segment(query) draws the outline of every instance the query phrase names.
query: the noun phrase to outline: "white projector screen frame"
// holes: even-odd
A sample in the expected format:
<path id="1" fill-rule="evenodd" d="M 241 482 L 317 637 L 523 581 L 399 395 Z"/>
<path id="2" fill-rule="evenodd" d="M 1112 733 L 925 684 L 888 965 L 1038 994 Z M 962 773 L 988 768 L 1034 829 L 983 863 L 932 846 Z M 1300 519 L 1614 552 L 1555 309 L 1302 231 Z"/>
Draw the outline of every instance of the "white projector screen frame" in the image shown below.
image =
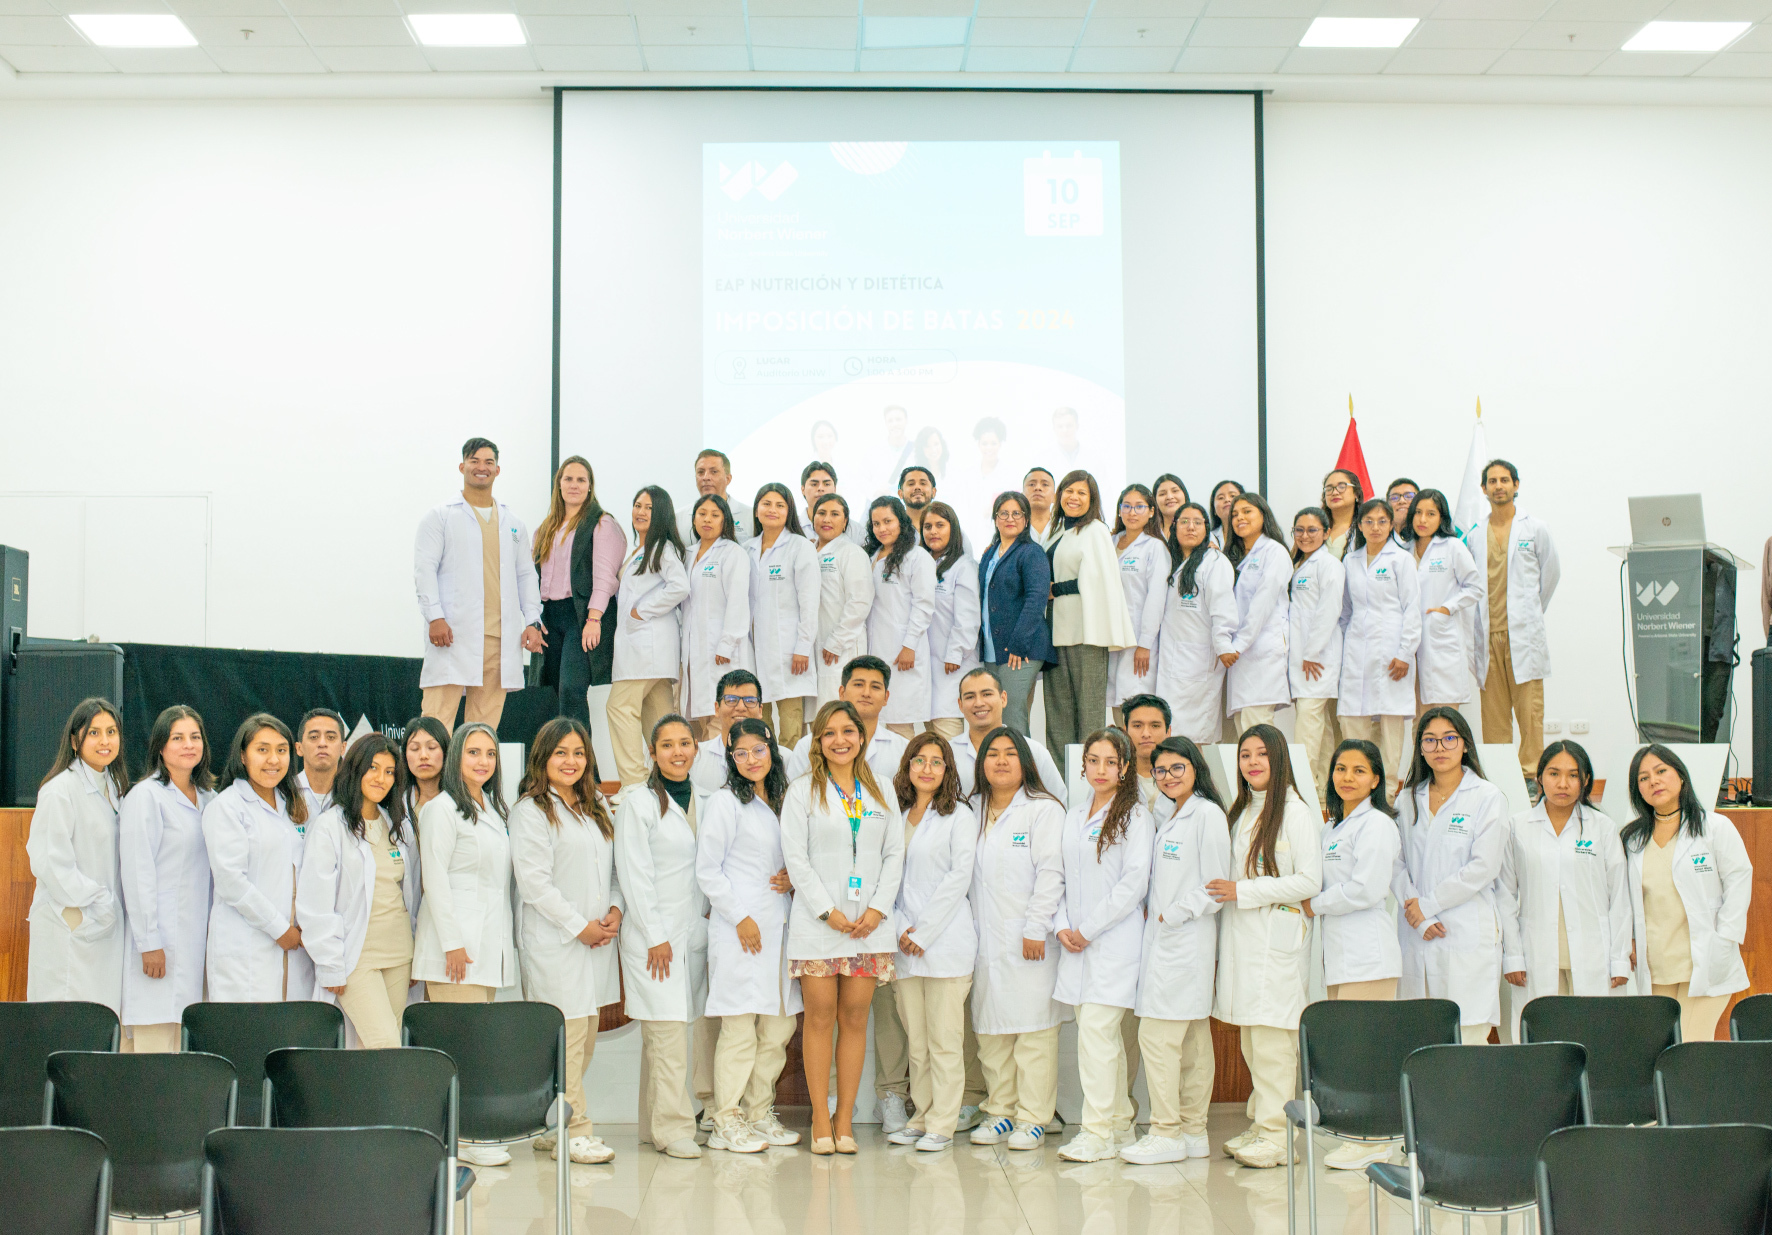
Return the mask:
<path id="1" fill-rule="evenodd" d="M 1177 470 L 1202 504 L 1216 481 L 1230 477 L 1265 491 L 1267 480 L 1262 104 L 1261 92 L 996 90 L 758 87 L 568 87 L 555 89 L 552 467 L 565 455 L 585 454 L 596 468 L 600 501 L 624 524 L 631 495 L 643 484 L 662 483 L 680 503 L 693 493 L 690 459 L 703 445 L 732 450 L 730 442 L 702 440 L 704 369 L 702 145 L 729 142 L 850 142 L 1004 140 L 1002 109 L 1014 105 L 1020 140 L 1054 145 L 1116 136 L 1121 154 L 1125 441 L 1131 479 L 1149 482 L 1159 470 Z M 1075 118 L 1083 99 L 1138 117 L 1140 110 L 1175 105 L 1178 121 L 1195 114 L 1222 128 L 1227 108 L 1247 109 L 1248 144 L 1226 155 L 1223 133 L 1199 139 L 1184 122 L 1163 130 L 1164 150 Z M 591 191 L 590 152 L 602 167 L 644 167 L 643 203 L 609 208 Z M 1213 180 L 1191 197 L 1168 182 L 1198 168 L 1180 168 L 1191 141 L 1215 141 Z M 759 484 L 777 479 L 797 489 L 799 468 L 813 456 L 809 445 L 764 476 L 738 469 L 732 493 L 747 503 Z M 637 279 L 645 253 L 669 251 L 680 265 L 675 279 Z M 669 363 L 637 364 L 636 350 L 664 338 L 680 339 Z M 673 151 L 658 136 L 673 126 L 696 134 Z M 1196 287 L 1185 280 L 1192 270 L 1208 271 Z M 946 434 L 951 444 L 966 430 L 957 424 Z M 1200 289 L 1210 280 L 1219 292 L 1215 300 Z"/>

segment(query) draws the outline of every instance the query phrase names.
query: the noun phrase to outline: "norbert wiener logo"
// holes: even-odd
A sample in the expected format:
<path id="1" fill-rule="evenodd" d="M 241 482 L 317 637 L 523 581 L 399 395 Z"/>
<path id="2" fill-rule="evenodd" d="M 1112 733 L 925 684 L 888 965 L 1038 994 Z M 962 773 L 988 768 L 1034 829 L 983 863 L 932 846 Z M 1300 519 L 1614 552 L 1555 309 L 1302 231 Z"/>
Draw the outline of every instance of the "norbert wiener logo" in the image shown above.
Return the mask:
<path id="1" fill-rule="evenodd" d="M 721 188 L 734 202 L 742 200 L 753 188 L 768 201 L 774 201 L 798 179 L 798 171 L 792 164 L 784 161 L 771 170 L 753 160 L 742 163 L 736 168 L 729 168 L 724 162 L 719 165 L 718 170 Z"/>
<path id="2" fill-rule="evenodd" d="M 1664 607 L 1671 602 L 1680 590 L 1679 584 L 1673 580 L 1664 584 L 1653 581 L 1637 586 L 1636 593 L 1639 604 L 1646 607 L 1652 603 L 1658 603 Z"/>

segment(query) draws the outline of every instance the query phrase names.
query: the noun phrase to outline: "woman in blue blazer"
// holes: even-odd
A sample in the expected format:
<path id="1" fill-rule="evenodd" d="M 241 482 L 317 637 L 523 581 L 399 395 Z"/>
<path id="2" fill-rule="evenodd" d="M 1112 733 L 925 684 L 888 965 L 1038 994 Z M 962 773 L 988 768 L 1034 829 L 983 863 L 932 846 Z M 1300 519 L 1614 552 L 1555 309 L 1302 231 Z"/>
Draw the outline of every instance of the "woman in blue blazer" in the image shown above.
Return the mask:
<path id="1" fill-rule="evenodd" d="M 1042 668 L 1056 658 L 1046 615 L 1051 581 L 1050 559 L 1030 534 L 1030 505 L 1023 493 L 1007 491 L 998 495 L 993 505 L 993 521 L 997 534 L 979 561 L 979 588 L 984 601 L 979 655 L 984 663 L 997 666 L 1008 696 L 1003 723 L 1027 735 L 1032 694 Z"/>

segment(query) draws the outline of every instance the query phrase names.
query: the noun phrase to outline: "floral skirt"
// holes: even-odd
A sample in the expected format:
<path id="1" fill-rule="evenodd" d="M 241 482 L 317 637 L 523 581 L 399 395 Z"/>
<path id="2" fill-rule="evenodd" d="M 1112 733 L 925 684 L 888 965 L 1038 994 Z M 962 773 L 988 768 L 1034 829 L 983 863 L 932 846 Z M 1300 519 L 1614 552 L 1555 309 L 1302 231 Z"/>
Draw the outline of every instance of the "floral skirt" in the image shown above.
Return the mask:
<path id="1" fill-rule="evenodd" d="M 790 976 L 794 978 L 811 977 L 869 977 L 881 982 L 891 982 L 895 976 L 895 953 L 886 952 L 835 958 L 799 960 L 790 960 Z"/>

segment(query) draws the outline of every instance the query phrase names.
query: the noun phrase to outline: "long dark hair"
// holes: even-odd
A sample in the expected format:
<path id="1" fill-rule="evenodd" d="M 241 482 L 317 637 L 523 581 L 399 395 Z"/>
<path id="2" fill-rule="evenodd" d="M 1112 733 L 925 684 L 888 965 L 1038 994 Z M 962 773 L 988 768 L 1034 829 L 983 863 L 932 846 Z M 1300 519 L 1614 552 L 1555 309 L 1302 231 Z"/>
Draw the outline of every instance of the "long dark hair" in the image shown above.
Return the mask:
<path id="1" fill-rule="evenodd" d="M 656 484 L 642 487 L 635 495 L 635 503 L 642 494 L 651 498 L 650 524 L 643 540 L 640 574 L 658 572 L 667 545 L 674 550 L 681 561 L 685 558 L 685 549 L 677 530 L 674 505 L 668 491 Z"/>
<path id="2" fill-rule="evenodd" d="M 985 775 L 985 759 L 990 748 L 998 737 L 1009 737 L 1016 751 L 1022 774 L 1022 790 L 1031 798 L 1039 797 L 1054 801 L 1062 801 L 1044 785 L 1026 738 L 1016 730 L 1002 724 L 988 733 L 978 746 L 974 774 L 974 791 L 967 801 L 979 800 L 988 804 L 990 787 Z"/>
<path id="3" fill-rule="evenodd" d="M 104 772 L 111 781 L 118 803 L 128 791 L 130 784 L 124 757 L 122 722 L 117 708 L 103 697 L 88 697 L 76 705 L 63 727 L 61 739 L 50 770 L 39 784 L 44 786 L 80 759 L 79 752 L 87 730 L 98 715 L 109 715 L 118 726 L 117 753 Z M 205 753 L 207 759 L 208 750 L 206 742 Z"/>
<path id="4" fill-rule="evenodd" d="M 532 549 L 532 560 L 539 569 L 553 549 L 554 539 L 565 526 L 567 513 L 561 487 L 561 478 L 566 467 L 573 465 L 582 466 L 586 471 L 589 482 L 586 499 L 572 527 L 573 531 L 586 526 L 594 527 L 604 513 L 596 498 L 594 470 L 584 456 L 574 455 L 562 461 L 554 474 L 548 512 L 535 533 Z"/>
<path id="5" fill-rule="evenodd" d="M 1173 735 L 1156 744 L 1152 752 L 1153 765 L 1158 754 L 1166 752 L 1176 754 L 1188 762 L 1194 773 L 1194 788 L 1190 796 L 1201 796 L 1222 810 L 1226 808 L 1221 793 L 1217 788 L 1210 768 L 1197 744 L 1184 735 Z"/>
<path id="6" fill-rule="evenodd" d="M 1120 777 L 1106 811 L 1106 815 L 1096 843 L 1096 853 L 1098 864 L 1108 848 L 1122 840 L 1132 816 L 1140 801 L 1136 754 L 1128 735 L 1118 728 L 1102 728 L 1088 735 L 1083 744 L 1082 750 L 1085 758 L 1093 744 L 1106 741 L 1113 748 L 1121 763 Z"/>
<path id="7" fill-rule="evenodd" d="M 846 535 L 851 519 L 850 509 L 846 499 L 837 493 L 833 492 L 821 496 L 814 505 L 811 512 L 812 518 L 816 521 L 818 513 L 826 503 L 836 502 L 842 510 L 845 523 L 844 531 L 837 534 L 841 536 Z M 815 526 L 812 530 L 813 535 L 817 535 Z"/>
<path id="8" fill-rule="evenodd" d="M 933 796 L 931 804 L 937 815 L 946 816 L 953 813 L 961 793 L 961 783 L 957 773 L 956 758 L 948 741 L 934 731 L 924 731 L 913 736 L 908 742 L 893 780 L 893 789 L 901 811 L 907 811 L 916 803 L 917 791 L 909 776 L 911 762 L 916 753 L 926 746 L 935 746 L 944 763 L 944 775 Z"/>
<path id="9" fill-rule="evenodd" d="M 1627 852 L 1640 852 L 1652 837 L 1654 829 L 1654 811 L 1642 794 L 1638 782 L 1641 765 L 1646 756 L 1653 755 L 1665 763 L 1681 778 L 1679 802 L 1682 826 L 1689 836 L 1696 838 L 1704 835 L 1704 806 L 1696 794 L 1686 764 L 1668 747 L 1659 743 L 1651 743 L 1638 750 L 1632 758 L 1627 777 L 1627 785 L 1634 813 L 1633 819 L 1621 829 L 1620 836 Z"/>
<path id="10" fill-rule="evenodd" d="M 655 757 L 645 785 L 655 795 L 661 816 L 668 811 L 671 799 L 667 779 L 663 774 L 661 766 Z M 678 714 L 672 713 L 661 718 L 654 724 L 648 737 L 647 746 L 648 752 L 655 752 L 662 733 L 670 725 L 680 725 L 685 728 L 693 740 L 694 730 L 689 720 Z"/>
<path id="11" fill-rule="evenodd" d="M 422 730 L 433 738 L 444 753 L 446 760 L 451 738 L 449 731 L 440 721 L 433 717 L 422 715 L 411 718 L 406 724 L 399 749 L 397 790 L 403 803 L 416 794 L 417 780 L 413 775 L 408 764 L 407 747 L 415 731 Z"/>
<path id="12" fill-rule="evenodd" d="M 691 536 L 695 538 L 695 543 L 699 543 L 699 534 L 695 528 L 695 520 L 700 508 L 705 504 L 714 504 L 721 518 L 721 527 L 715 539 L 737 542 L 735 522 L 729 504 L 726 499 L 717 494 L 706 494 L 698 497 L 692 506 L 689 525 Z"/>
<path id="13" fill-rule="evenodd" d="M 925 508 L 923 528 L 927 528 L 927 520 L 932 515 L 946 522 L 949 528 L 948 542 L 940 556 L 935 559 L 937 583 L 943 579 L 947 570 L 960 560 L 964 552 L 963 536 L 958 517 L 952 506 L 945 502 L 934 501 Z M 932 552 L 924 539 L 922 544 L 926 551 Z"/>
<path id="14" fill-rule="evenodd" d="M 213 752 L 204 722 L 197 711 L 187 705 L 175 704 L 164 709 L 157 717 L 148 739 L 146 764 L 140 779 L 153 779 L 164 785 L 171 785 L 171 777 L 163 758 L 164 748 L 170 740 L 173 726 L 180 720 L 192 720 L 198 725 L 203 756 L 191 772 L 192 787 L 200 792 L 214 788 L 215 778 L 210 762 Z"/>
<path id="15" fill-rule="evenodd" d="M 1097 521 L 1104 522 L 1099 485 L 1093 475 L 1085 469 L 1074 469 L 1065 475 L 1055 491 L 1055 502 L 1060 526 L 1066 530 L 1084 526 Z M 1083 514 L 1074 518 L 1063 511 L 1062 495 L 1068 488 L 1077 483 L 1085 483 L 1089 497 L 1088 505 Z"/>
<path id="16" fill-rule="evenodd" d="M 897 537 L 883 561 L 882 579 L 890 580 L 902 565 L 904 559 L 917 544 L 917 532 L 910 521 L 904 504 L 896 496 L 884 495 L 874 499 L 870 504 L 864 549 L 871 559 L 885 547 L 875 534 L 872 521 L 873 511 L 883 508 L 889 509 L 899 524 Z"/>
<path id="17" fill-rule="evenodd" d="M 1273 539 L 1284 550 L 1287 546 L 1286 536 L 1268 503 L 1257 493 L 1245 492 L 1240 494 L 1233 500 L 1232 507 L 1233 513 L 1236 504 L 1243 503 L 1255 508 L 1263 521 L 1260 535 Z M 1247 553 L 1242 540 L 1231 528 L 1226 531 L 1224 553 L 1239 572 Z"/>
<path id="18" fill-rule="evenodd" d="M 1258 724 L 1245 731 L 1238 740 L 1236 748 L 1239 753 L 1243 743 L 1253 738 L 1263 743 L 1271 769 L 1262 810 L 1255 823 L 1246 857 L 1246 872 L 1250 877 L 1278 873 L 1277 844 L 1283 828 L 1284 814 L 1288 796 L 1295 795 L 1288 745 L 1282 733 L 1271 724 Z M 1238 792 L 1227 816 L 1232 829 L 1252 801 L 1253 791 L 1240 770 L 1240 758 L 1236 776 Z"/>
<path id="19" fill-rule="evenodd" d="M 725 784 L 736 796 L 741 805 L 748 805 L 757 795 L 757 785 L 740 774 L 732 754 L 734 744 L 742 736 L 754 736 L 765 740 L 770 758 L 770 768 L 762 783 L 763 798 L 772 811 L 779 819 L 789 782 L 783 764 L 774 732 L 766 722 L 759 718 L 743 718 L 733 724 L 725 739 L 724 754 L 727 772 Z"/>
<path id="20" fill-rule="evenodd" d="M 759 488 L 753 500 L 752 515 L 753 524 L 752 535 L 757 538 L 763 536 L 763 526 L 756 514 L 756 506 L 766 494 L 775 494 L 780 496 L 786 505 L 787 513 L 784 531 L 804 537 L 805 532 L 799 520 L 797 499 L 782 482 L 768 482 Z M 847 517 L 847 504 L 844 511 Z"/>
<path id="21" fill-rule="evenodd" d="M 369 733 L 351 745 L 340 762 L 332 794 L 334 806 L 338 807 L 349 831 L 360 839 L 365 838 L 366 826 L 363 811 L 365 800 L 360 783 L 371 769 L 375 755 L 386 754 L 392 759 L 396 772 L 395 781 L 377 808 L 386 814 L 389 837 L 396 844 L 404 842 L 404 806 L 398 787 L 399 756 L 392 742 L 381 733 Z"/>
<path id="22" fill-rule="evenodd" d="M 1208 534 L 1224 526 L 1223 522 L 1216 513 L 1216 502 L 1220 492 L 1227 486 L 1234 487 L 1239 496 L 1246 492 L 1241 483 L 1234 480 L 1226 479 L 1215 484 L 1210 492 L 1207 506 L 1208 516 Z M 1228 528 L 1226 528 L 1226 539 L 1230 538 Z"/>
<path id="23" fill-rule="evenodd" d="M 1450 504 L 1443 492 L 1436 489 L 1423 489 L 1418 491 L 1405 513 L 1402 527 L 1394 529 L 1395 536 L 1406 542 L 1413 542 L 1418 538 L 1414 526 L 1415 514 L 1423 501 L 1431 502 L 1437 509 L 1439 516 L 1439 525 L 1432 539 L 1450 539 L 1455 537 L 1455 528 L 1453 524 Z"/>
<path id="24" fill-rule="evenodd" d="M 450 798 L 461 815 L 477 823 L 479 810 L 462 776 L 461 768 L 467 737 L 474 732 L 484 732 L 492 737 L 494 745 L 494 770 L 481 789 L 482 797 L 502 822 L 509 818 L 502 791 L 502 762 L 498 757 L 496 732 L 484 722 L 471 722 L 454 731 L 447 753 L 439 785 L 440 793 Z"/>
<path id="25" fill-rule="evenodd" d="M 295 764 L 295 741 L 289 728 L 278 718 L 270 713 L 260 712 L 247 717 L 238 728 L 229 744 L 228 755 L 219 783 L 220 789 L 225 790 L 238 780 L 250 781 L 244 758 L 245 751 L 254 736 L 261 731 L 268 729 L 276 733 L 288 744 L 290 752 L 285 771 L 275 790 L 282 798 L 287 816 L 292 823 L 302 826 L 307 820 L 307 805 L 299 786 Z"/>
<path id="26" fill-rule="evenodd" d="M 1366 761 L 1378 780 L 1368 799 L 1373 808 L 1393 818 L 1397 811 L 1389 804 L 1385 793 L 1386 775 L 1382 756 L 1377 745 L 1366 739 L 1344 739 L 1336 747 L 1331 760 L 1331 769 L 1344 752 L 1359 753 Z M 1332 792 L 1328 796 L 1325 808 L 1332 823 L 1340 823 L 1344 817 L 1345 805 L 1331 783 Z"/>
<path id="27" fill-rule="evenodd" d="M 573 798 L 565 803 L 577 815 L 590 817 L 606 840 L 614 839 L 613 822 L 599 792 L 599 777 L 592 739 L 586 727 L 573 717 L 558 716 L 543 725 L 529 746 L 524 774 L 519 784 L 519 799 L 532 799 L 540 809 L 550 826 L 557 829 L 560 825 L 554 806 L 554 795 L 547 773 L 547 766 L 553 754 L 568 737 L 575 735 L 582 739 L 587 761 L 578 781 L 572 786 Z"/>
<path id="28" fill-rule="evenodd" d="M 1331 517 L 1326 509 L 1318 506 L 1308 506 L 1299 510 L 1294 518 L 1295 525 L 1299 519 L 1308 517 L 1316 519 L 1320 522 L 1325 536 L 1325 547 L 1332 522 Z M 1304 561 L 1304 551 L 1294 543 L 1291 553 L 1291 559 L 1295 567 Z"/>
<path id="29" fill-rule="evenodd" d="M 1415 747 L 1409 773 L 1404 786 L 1404 792 L 1412 792 L 1418 785 L 1431 782 L 1434 773 L 1420 749 L 1421 737 L 1430 722 L 1437 719 L 1444 719 L 1450 724 L 1461 739 L 1462 753 L 1461 764 L 1479 776 L 1486 779 L 1470 726 L 1460 711 L 1455 707 L 1443 705 L 1427 709 L 1416 721 L 1414 727 Z"/>
<path id="30" fill-rule="evenodd" d="M 1155 520 L 1160 528 L 1161 522 L 1153 491 L 1142 484 L 1134 483 L 1127 485 L 1120 494 L 1115 507 L 1115 516 L 1110 535 L 1117 536 L 1126 530 L 1123 516 L 1120 511 L 1128 494 L 1138 494 L 1144 497 L 1151 510 L 1150 520 Z M 1150 524 L 1147 520 L 1145 534 L 1149 533 Z"/>
<path id="31" fill-rule="evenodd" d="M 1211 515 L 1206 508 L 1190 500 L 1177 510 L 1169 532 L 1169 548 L 1171 560 L 1170 581 L 1176 583 L 1180 595 L 1187 596 L 1197 593 L 1196 578 L 1201 565 L 1213 548 L 1210 538 Z M 1208 532 L 1190 553 L 1179 544 L 1177 529 L 1183 513 L 1190 509 L 1199 511 L 1208 523 Z"/>
<path id="32" fill-rule="evenodd" d="M 1392 523 L 1392 534 L 1395 533 L 1395 513 L 1383 498 L 1372 498 L 1364 501 L 1356 509 L 1349 539 L 1348 552 L 1363 548 L 1368 543 L 1361 524 L 1366 515 L 1374 510 L 1382 511 L 1387 522 Z"/>

